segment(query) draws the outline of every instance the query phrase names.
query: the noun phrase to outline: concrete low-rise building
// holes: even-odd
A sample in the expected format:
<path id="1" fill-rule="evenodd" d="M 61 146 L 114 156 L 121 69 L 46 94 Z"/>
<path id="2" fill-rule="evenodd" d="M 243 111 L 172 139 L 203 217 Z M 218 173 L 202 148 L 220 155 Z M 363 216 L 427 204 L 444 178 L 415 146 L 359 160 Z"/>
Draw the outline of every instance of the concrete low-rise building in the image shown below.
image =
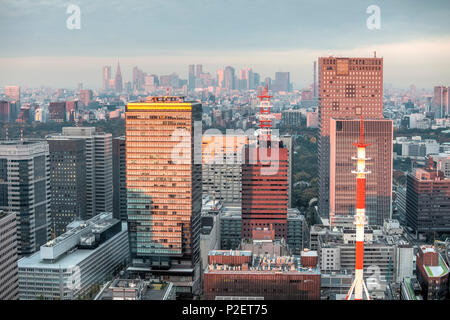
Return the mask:
<path id="1" fill-rule="evenodd" d="M 129 259 L 129 250 L 127 228 L 126 224 L 112 217 L 112 212 L 106 212 L 98 215 L 86 221 L 75 221 L 67 226 L 67 232 L 41 246 L 40 250 L 32 255 L 19 260 L 19 299 L 24 300 L 47 299 L 70 300 L 83 298 L 92 292 L 93 285 L 98 285 L 110 278 L 119 267 L 127 263 Z"/>
<path id="2" fill-rule="evenodd" d="M 375 287 L 392 282 L 401 282 L 405 276 L 413 276 L 413 248 L 403 235 L 403 230 L 401 234 L 397 234 L 397 227 L 400 225 L 392 220 L 388 220 L 391 221 L 382 227 L 376 226 L 366 227 L 365 233 L 364 256 L 364 275 L 367 280 Z M 355 268 L 355 228 L 336 227 L 331 230 L 324 227 L 318 232 L 313 227 L 314 234 L 317 234 L 317 249 L 319 256 L 320 266 L 323 273 L 344 272 L 353 273 Z"/>

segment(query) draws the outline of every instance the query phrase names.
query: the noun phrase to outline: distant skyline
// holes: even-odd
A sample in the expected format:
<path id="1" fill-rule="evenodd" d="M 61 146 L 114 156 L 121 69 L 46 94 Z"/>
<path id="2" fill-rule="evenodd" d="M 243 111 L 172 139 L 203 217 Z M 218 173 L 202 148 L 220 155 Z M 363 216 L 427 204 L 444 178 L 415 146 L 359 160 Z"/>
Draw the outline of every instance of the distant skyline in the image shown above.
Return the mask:
<path id="1" fill-rule="evenodd" d="M 373 56 L 374 51 L 384 59 L 384 82 L 405 88 L 413 84 L 420 88 L 430 89 L 435 85 L 450 85 L 450 2 L 443 0 L 429 2 L 409 0 L 397 1 L 328 1 L 305 1 L 293 0 L 275 1 L 195 0 L 184 1 L 166 0 L 138 1 L 100 0 L 92 1 L 34 0 L 1 0 L 0 5 L 0 34 L 2 38 L 2 49 L 0 53 L 0 85 L 44 86 L 75 88 L 80 81 L 87 88 L 101 88 L 101 67 L 111 64 L 114 72 L 119 58 L 124 82 L 132 80 L 132 68 L 136 66 L 148 73 L 163 74 L 178 73 L 182 79 L 187 79 L 188 64 L 204 64 L 204 72 L 216 73 L 217 69 L 230 65 L 237 69 L 250 67 L 264 78 L 278 71 L 289 71 L 296 88 L 307 87 L 312 81 L 313 61 L 320 56 Z M 373 3 L 381 8 L 381 30 L 369 30 L 366 26 L 366 8 Z M 81 30 L 66 29 L 68 4 L 77 4 L 81 10 Z"/>

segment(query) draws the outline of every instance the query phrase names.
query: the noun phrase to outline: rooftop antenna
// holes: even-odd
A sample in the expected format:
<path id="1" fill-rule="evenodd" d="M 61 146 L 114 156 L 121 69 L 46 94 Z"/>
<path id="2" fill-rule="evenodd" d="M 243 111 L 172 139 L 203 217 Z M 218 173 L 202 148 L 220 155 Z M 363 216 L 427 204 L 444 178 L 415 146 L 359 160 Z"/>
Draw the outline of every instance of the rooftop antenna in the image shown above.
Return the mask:
<path id="1" fill-rule="evenodd" d="M 5 127 L 5 139 L 8 140 L 9 140 L 8 135 L 8 122 Z"/>
<path id="2" fill-rule="evenodd" d="M 23 126 L 20 131 L 20 141 L 22 145 L 23 143 Z"/>
<path id="3" fill-rule="evenodd" d="M 272 122 L 270 112 L 270 106 L 271 108 L 270 98 L 274 97 L 268 94 L 268 83 L 265 87 L 259 96 L 257 96 L 260 100 L 260 117 L 259 126 L 261 130 L 261 136 L 262 140 L 271 141 L 271 128 Z"/>

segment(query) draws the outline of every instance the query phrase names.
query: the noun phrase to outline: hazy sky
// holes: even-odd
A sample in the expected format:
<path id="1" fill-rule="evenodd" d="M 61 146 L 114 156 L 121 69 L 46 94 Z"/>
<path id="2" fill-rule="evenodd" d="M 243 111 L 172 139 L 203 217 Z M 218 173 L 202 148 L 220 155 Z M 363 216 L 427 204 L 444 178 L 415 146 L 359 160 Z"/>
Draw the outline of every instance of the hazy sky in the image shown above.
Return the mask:
<path id="1" fill-rule="evenodd" d="M 262 79 L 267 76 L 273 77 L 275 71 L 291 71 L 291 79 L 298 89 L 312 82 L 312 63 L 319 56 L 372 56 L 374 51 L 384 59 L 384 81 L 403 88 L 415 83 L 419 88 L 441 84 L 450 85 L 450 0 L 384 0 L 380 1 L 350 0 L 271 0 L 146 0 L 86 0 L 78 1 L 48 0 L 0 0 L 0 85 L 74 87 L 81 81 L 85 87 L 97 88 L 101 86 L 101 69 L 104 64 L 112 65 L 114 72 L 119 58 L 124 81 L 131 80 L 132 67 L 136 65 L 148 73 L 165 74 L 176 72 L 183 78 L 187 77 L 188 64 L 203 64 L 203 69 L 215 75 L 217 68 L 232 64 L 236 69 L 250 67 L 260 73 Z M 66 10 L 69 4 L 77 4 L 81 10 L 81 30 L 69 30 L 66 26 L 67 15 Z M 367 7 L 374 4 L 381 8 L 381 30 L 370 30 L 366 27 Z"/>

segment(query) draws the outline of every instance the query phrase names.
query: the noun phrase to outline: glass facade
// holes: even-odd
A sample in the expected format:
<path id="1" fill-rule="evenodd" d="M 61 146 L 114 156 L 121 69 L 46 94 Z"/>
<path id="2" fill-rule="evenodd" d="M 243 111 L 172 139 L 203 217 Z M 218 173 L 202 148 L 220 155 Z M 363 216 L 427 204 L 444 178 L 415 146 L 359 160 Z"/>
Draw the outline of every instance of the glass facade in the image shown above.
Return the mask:
<path id="1" fill-rule="evenodd" d="M 170 260 L 169 257 L 190 258 L 195 262 L 199 260 L 199 223 L 201 207 L 201 163 L 194 164 L 194 138 L 193 133 L 194 121 L 201 121 L 201 104 L 178 102 L 163 102 L 161 103 L 131 103 L 127 105 L 126 118 L 126 170 L 127 204 L 130 244 L 132 258 L 146 260 L 163 259 Z"/>

